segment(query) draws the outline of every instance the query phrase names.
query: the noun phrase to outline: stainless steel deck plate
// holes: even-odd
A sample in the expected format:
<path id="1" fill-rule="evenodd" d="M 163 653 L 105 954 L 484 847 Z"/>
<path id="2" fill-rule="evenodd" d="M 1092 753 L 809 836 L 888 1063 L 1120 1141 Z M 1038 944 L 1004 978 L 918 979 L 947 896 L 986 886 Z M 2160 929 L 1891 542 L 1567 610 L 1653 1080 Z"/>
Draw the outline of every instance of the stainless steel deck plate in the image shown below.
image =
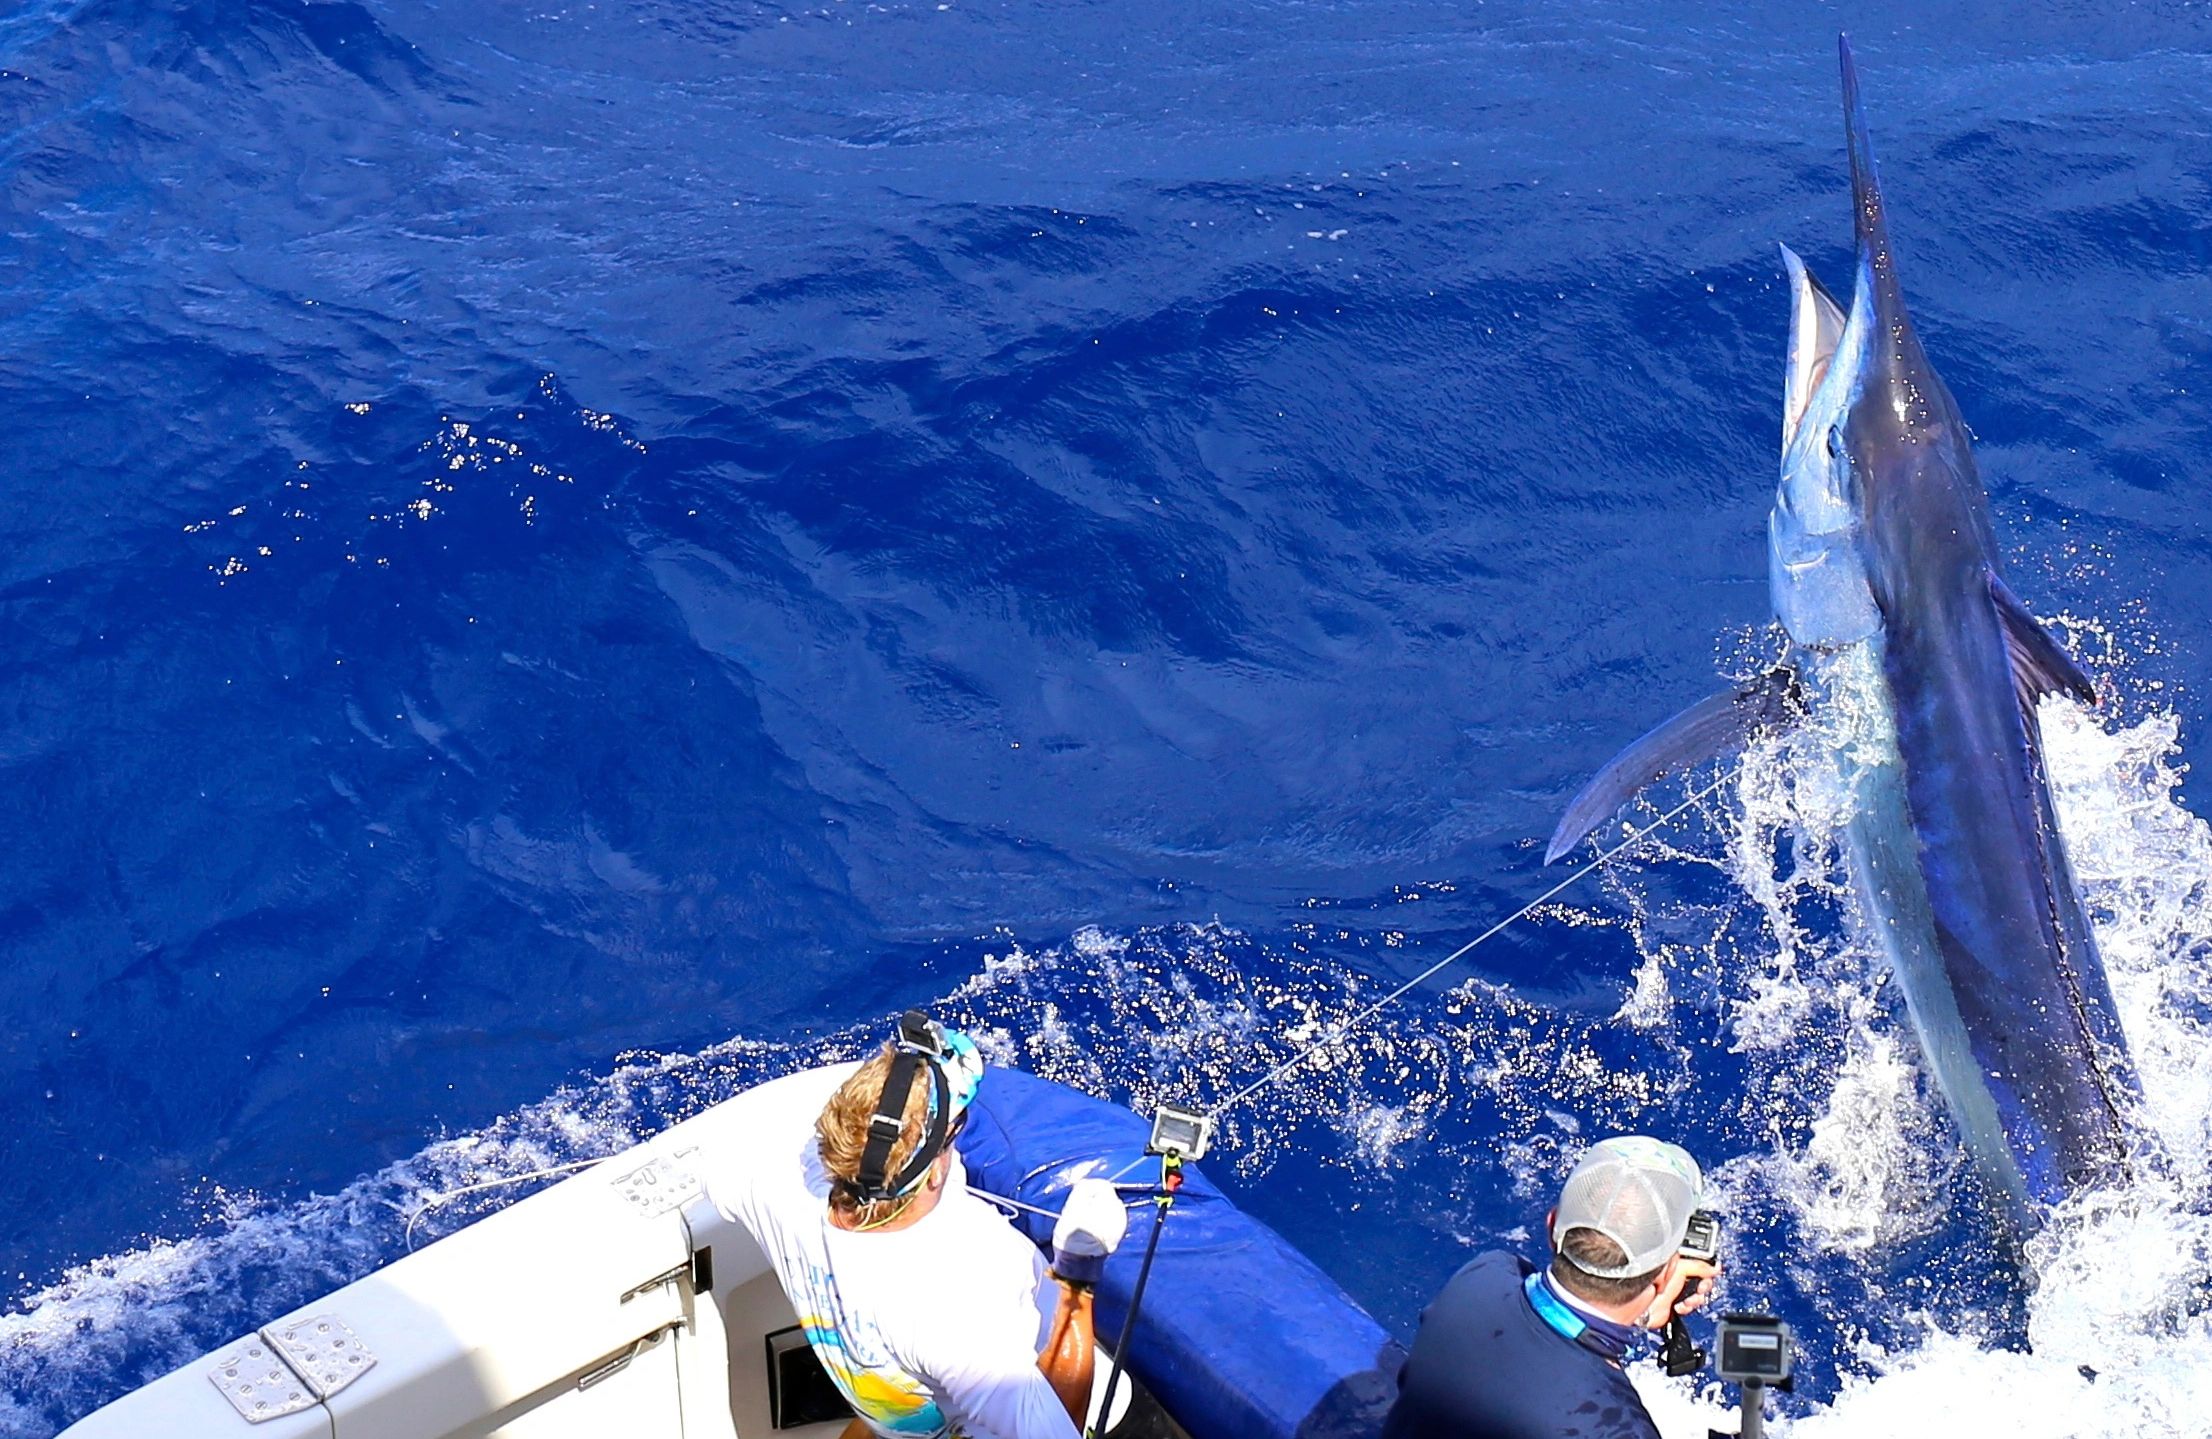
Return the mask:
<path id="1" fill-rule="evenodd" d="M 646 1216 L 659 1215 L 687 1204 L 702 1188 L 690 1161 L 698 1152 L 696 1146 L 667 1155 L 658 1155 L 643 1165 L 614 1179 L 614 1185 L 625 1200 Z"/>
<path id="2" fill-rule="evenodd" d="M 309 1408 L 319 1402 L 314 1390 L 295 1372 L 271 1345 L 256 1337 L 215 1359 L 208 1377 L 242 1417 L 250 1423 L 260 1423 Z"/>
<path id="3" fill-rule="evenodd" d="M 319 1398 L 329 1398 L 373 1367 L 377 1360 L 346 1323 L 331 1315 L 317 1315 L 302 1320 L 290 1321 L 264 1329 L 262 1335 L 294 1370 L 306 1380 Z"/>

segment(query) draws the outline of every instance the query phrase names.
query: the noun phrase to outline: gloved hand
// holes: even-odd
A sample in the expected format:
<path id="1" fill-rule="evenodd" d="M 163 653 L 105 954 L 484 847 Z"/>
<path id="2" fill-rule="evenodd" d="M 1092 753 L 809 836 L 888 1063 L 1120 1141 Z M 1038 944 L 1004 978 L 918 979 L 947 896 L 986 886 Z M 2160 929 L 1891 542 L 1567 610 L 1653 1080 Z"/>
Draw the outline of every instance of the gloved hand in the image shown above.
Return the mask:
<path id="1" fill-rule="evenodd" d="M 1104 1179 L 1090 1178 L 1076 1181 L 1067 1191 L 1053 1235 L 1053 1274 L 1067 1282 L 1087 1285 L 1096 1284 L 1103 1274 L 1107 1257 L 1113 1253 L 1125 1234 L 1128 1221 L 1127 1210 L 1114 1186 Z"/>

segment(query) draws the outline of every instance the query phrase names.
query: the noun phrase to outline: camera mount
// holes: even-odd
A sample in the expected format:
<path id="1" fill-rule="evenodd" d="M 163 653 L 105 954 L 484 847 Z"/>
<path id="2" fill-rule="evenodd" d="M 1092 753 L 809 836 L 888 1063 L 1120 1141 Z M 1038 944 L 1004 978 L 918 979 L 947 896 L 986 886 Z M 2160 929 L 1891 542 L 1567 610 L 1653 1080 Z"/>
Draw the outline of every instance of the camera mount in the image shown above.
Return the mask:
<path id="1" fill-rule="evenodd" d="M 1739 1439 L 1764 1439 L 1763 1392 L 1768 1386 L 1787 1392 L 1792 1388 L 1793 1335 L 1789 1326 L 1777 1317 L 1756 1313 L 1731 1313 L 1722 1317 L 1716 1329 L 1717 1369 L 1722 1380 L 1742 1384 L 1742 1415 Z"/>

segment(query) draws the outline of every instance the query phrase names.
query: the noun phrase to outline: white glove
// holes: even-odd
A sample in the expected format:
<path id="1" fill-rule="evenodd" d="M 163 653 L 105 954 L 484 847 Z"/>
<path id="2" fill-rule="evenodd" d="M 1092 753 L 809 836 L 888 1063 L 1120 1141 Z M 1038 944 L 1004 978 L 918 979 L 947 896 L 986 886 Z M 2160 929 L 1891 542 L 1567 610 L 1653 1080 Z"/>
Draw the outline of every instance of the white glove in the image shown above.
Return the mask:
<path id="1" fill-rule="evenodd" d="M 1054 1260 L 1053 1271 L 1061 1279 L 1080 1284 L 1096 1284 L 1103 1275 L 1107 1258 L 1115 1251 L 1127 1230 L 1128 1214 L 1120 1195 L 1110 1182 L 1096 1177 L 1076 1181 L 1067 1191 L 1053 1235 Z"/>

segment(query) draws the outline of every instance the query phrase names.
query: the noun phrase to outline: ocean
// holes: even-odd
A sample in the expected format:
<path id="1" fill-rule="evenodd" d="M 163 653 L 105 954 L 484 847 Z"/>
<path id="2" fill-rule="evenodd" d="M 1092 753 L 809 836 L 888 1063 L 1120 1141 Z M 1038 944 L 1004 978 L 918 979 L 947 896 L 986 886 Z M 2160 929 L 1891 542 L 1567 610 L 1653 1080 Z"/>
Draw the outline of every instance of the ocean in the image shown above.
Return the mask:
<path id="1" fill-rule="evenodd" d="M 1232 7 L 1066 1 L 24 0 L 0 16 L 0 845 L 0 1435 L 47 1437 L 117 1394 L 504 1202 L 793 1064 L 860 1052 L 914 1003 L 975 1031 L 996 1058 L 1132 1103 L 1213 1103 L 1298 1052 L 1313 1057 L 1231 1117 L 1211 1172 L 1403 1336 L 1443 1277 L 1483 1248 L 1539 1249 L 1541 1217 L 1578 1146 L 1608 1131 L 1675 1137 L 1705 1161 L 1728 1226 L 1728 1307 L 1771 1307 L 1806 1347 L 1790 1434 L 2212 1434 L 2212 835 L 2200 780 L 2212 667 L 2212 558 L 2202 500 L 2212 439 L 2212 17 L 2199 6 L 1286 1 Z M 2012 584 L 2097 674 L 2101 706 L 2046 705 L 2053 785 L 2172 1175 L 2078 1198 L 2033 1241 L 2028 1285 L 2001 1262 L 1881 966 L 1855 937 L 1835 843 L 1849 805 L 1826 728 L 1761 743 L 1681 817 L 1632 837 L 1688 792 L 1664 785 L 1600 836 L 1623 854 L 1352 1033 L 1341 1021 L 1548 889 L 1542 840 L 1581 780 L 1632 737 L 1774 650 L 1764 569 L 1788 309 L 1777 241 L 1847 287 L 1851 233 L 1834 40 L 1856 44 L 1907 296 L 1973 431 Z M 1701 1435 L 1730 1396 L 1644 1372 L 1669 1433 Z"/>

